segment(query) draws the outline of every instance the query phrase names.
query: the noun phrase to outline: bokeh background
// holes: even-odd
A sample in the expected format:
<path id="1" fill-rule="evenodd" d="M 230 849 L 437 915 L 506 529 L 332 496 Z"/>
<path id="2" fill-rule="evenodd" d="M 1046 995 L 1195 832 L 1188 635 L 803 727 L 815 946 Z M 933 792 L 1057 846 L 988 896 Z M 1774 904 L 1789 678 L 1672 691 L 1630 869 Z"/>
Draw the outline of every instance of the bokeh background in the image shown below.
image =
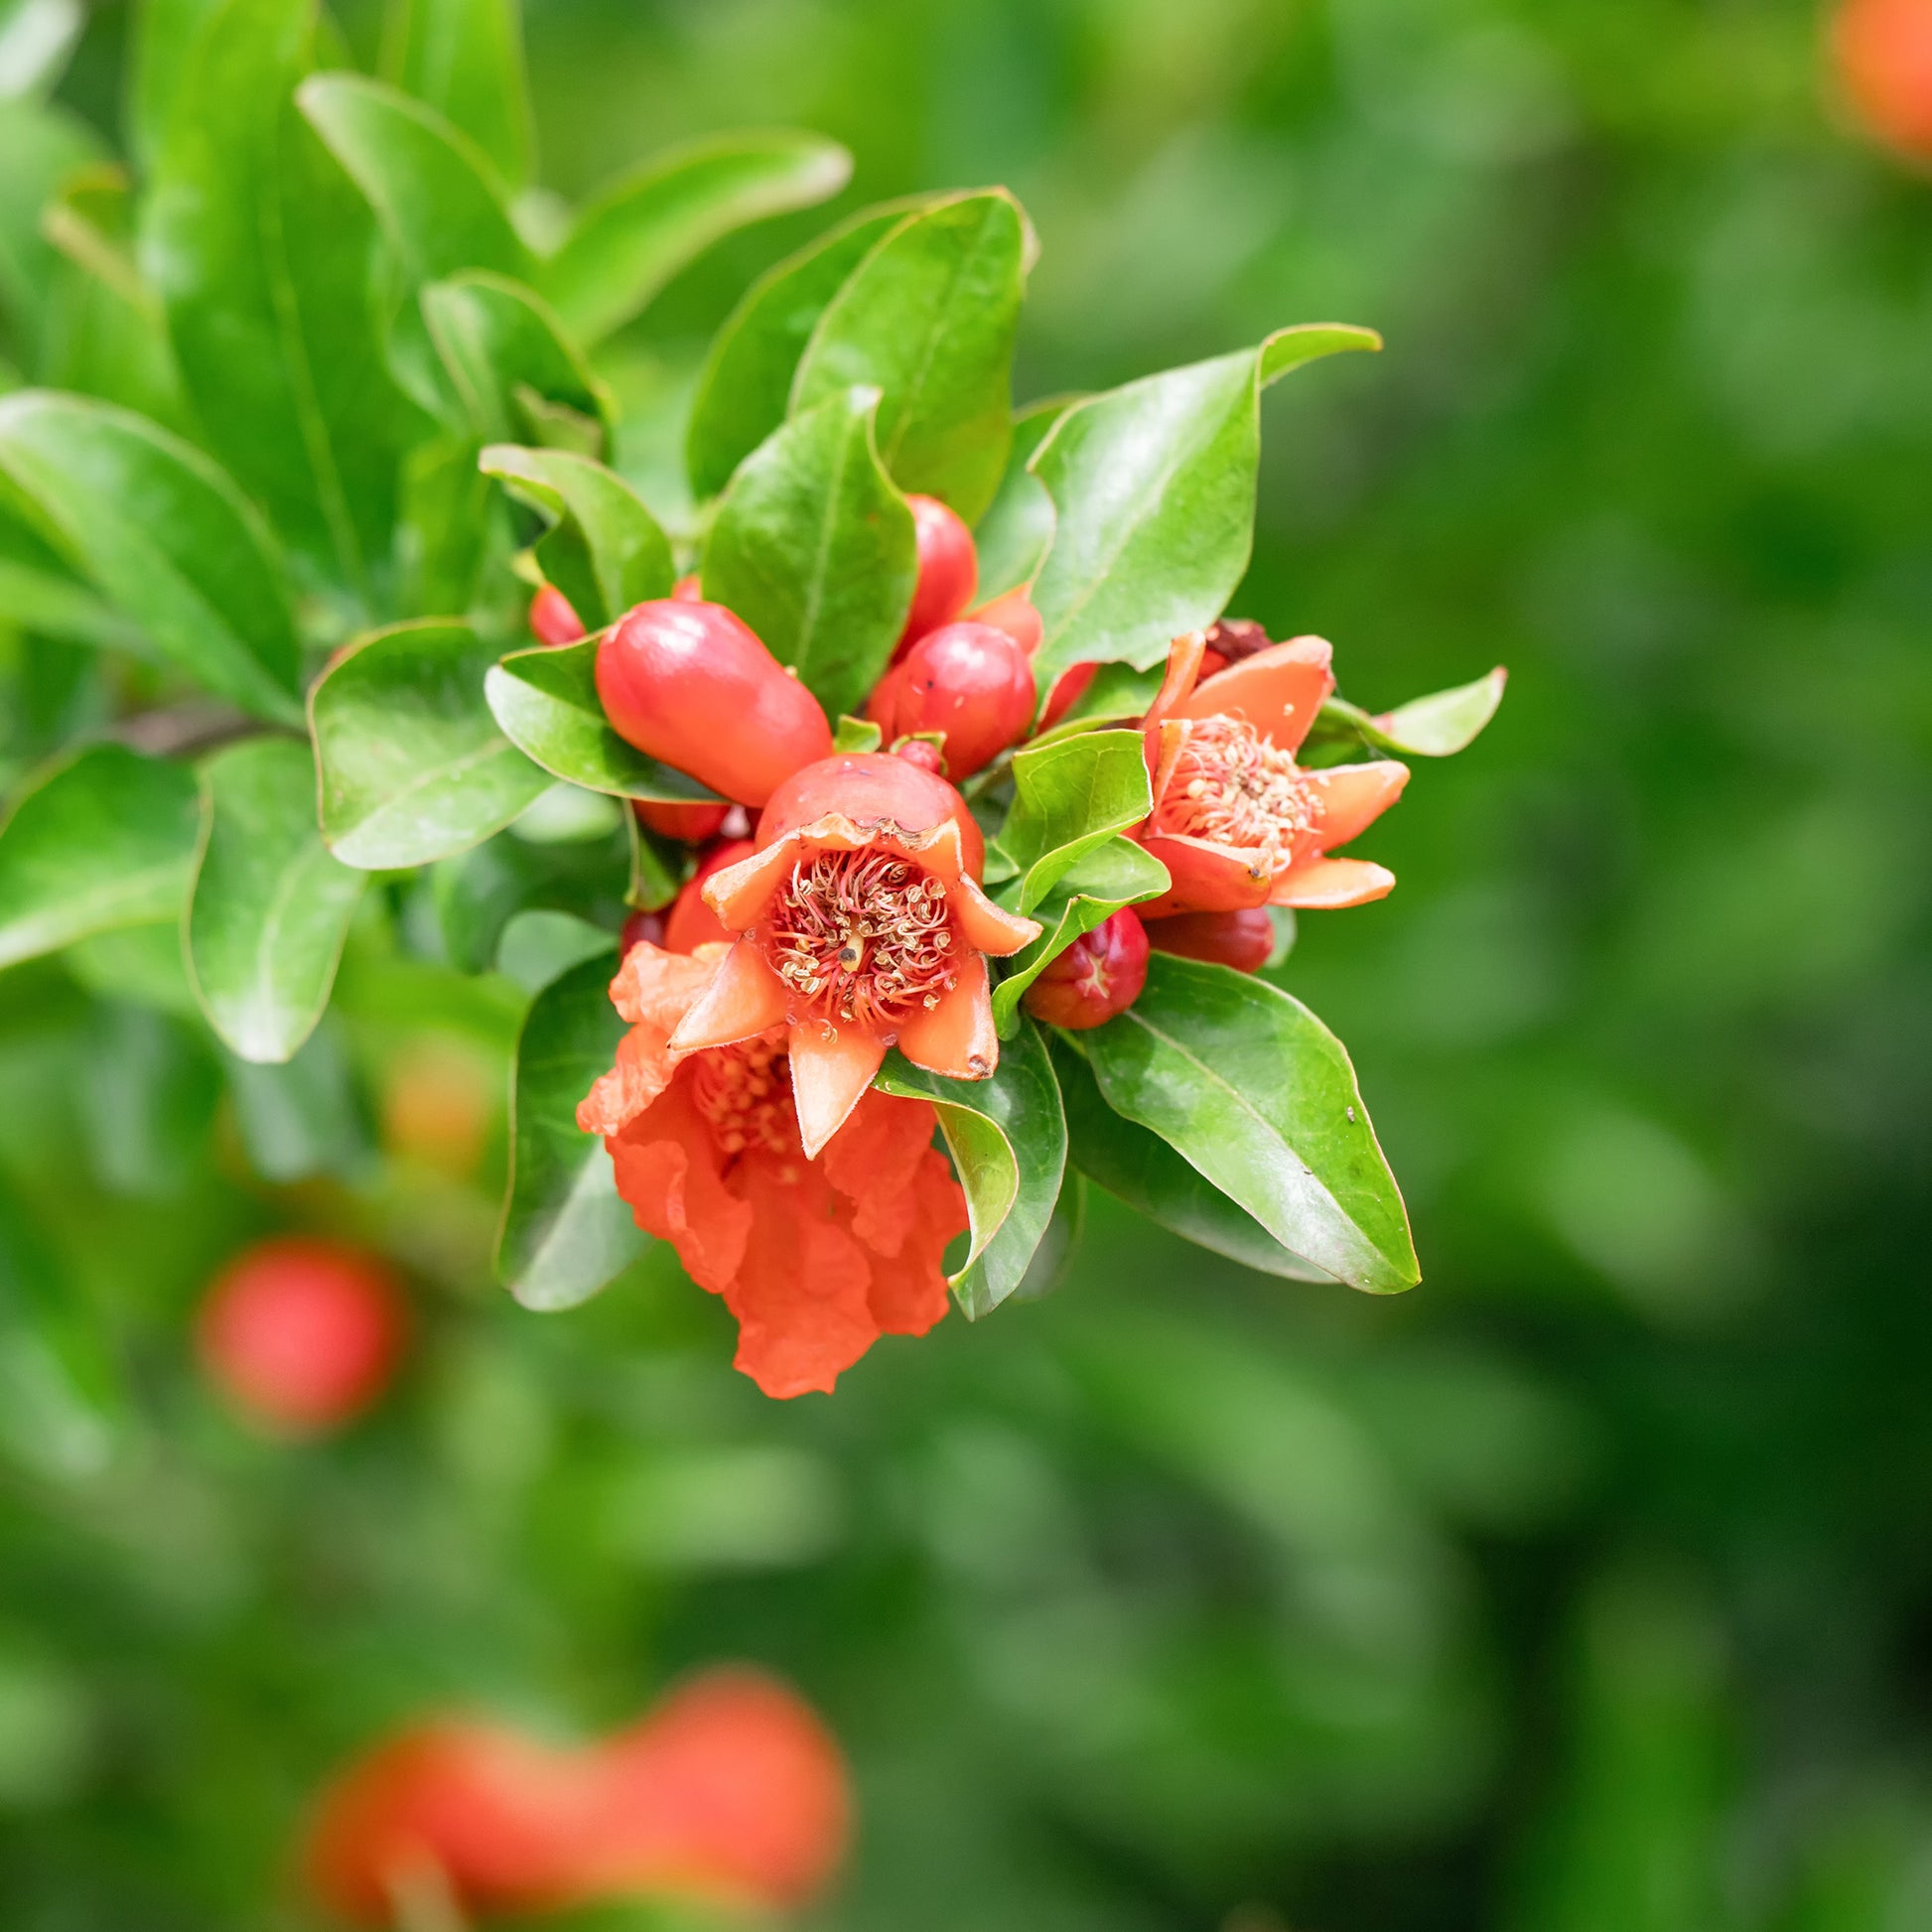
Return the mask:
<path id="1" fill-rule="evenodd" d="M 1052 1298 L 877 1347 L 832 1398 L 773 1406 L 730 1371 L 728 1317 L 660 1262 L 572 1314 L 528 1314 L 489 1284 L 504 1072 L 525 991 L 425 962 L 404 918 L 357 929 L 331 1026 L 287 1074 L 220 1063 L 128 960 L 168 935 L 117 935 L 0 977 L 0 1913 L 16 1932 L 216 1932 L 309 1926 L 286 1862 L 306 1794 L 372 1735 L 426 1707 L 480 1705 L 561 1737 L 611 1727 L 694 1662 L 743 1655 L 786 1672 L 826 1711 L 856 1761 L 863 1830 L 829 1932 L 1903 1932 L 1932 1923 L 1932 184 L 1857 136 L 1836 106 L 1808 0 L 527 0 L 545 180 L 570 194 L 673 139 L 760 121 L 820 128 L 858 159 L 842 208 L 929 185 L 1009 183 L 1043 244 L 1022 335 L 1019 398 L 1102 386 L 1310 319 L 1373 324 L 1388 352 L 1315 366 L 1270 395 L 1256 562 L 1234 612 L 1334 638 L 1344 691 L 1373 709 L 1509 664 L 1509 701 L 1471 753 L 1425 770 L 1364 849 L 1401 876 L 1389 901 L 1305 921 L 1283 978 L 1347 1039 L 1415 1218 L 1425 1285 L 1396 1304 L 1259 1278 L 1156 1233 L 1095 1195 L 1083 1258 Z M 366 1235 L 408 1268 L 422 1331 L 405 1380 L 373 1419 L 322 1447 L 270 1448 L 226 1416 L 195 1374 L 187 1324 L 207 1278 L 249 1236 L 291 1224 Z M 703 342 L 752 274 L 823 225 L 817 214 L 764 224 L 708 255 L 617 346 L 631 475 L 674 507 L 677 419 Z M 0 733 L 9 779 L 103 702 L 85 653 L 4 632 Z M 38 1296 L 105 1338 L 101 1415 L 59 1406 L 7 1311 Z M 118 144 L 126 8 L 96 5 L 57 99 L 110 151 Z M 360 0 L 339 16 L 364 50 L 376 27 Z"/>

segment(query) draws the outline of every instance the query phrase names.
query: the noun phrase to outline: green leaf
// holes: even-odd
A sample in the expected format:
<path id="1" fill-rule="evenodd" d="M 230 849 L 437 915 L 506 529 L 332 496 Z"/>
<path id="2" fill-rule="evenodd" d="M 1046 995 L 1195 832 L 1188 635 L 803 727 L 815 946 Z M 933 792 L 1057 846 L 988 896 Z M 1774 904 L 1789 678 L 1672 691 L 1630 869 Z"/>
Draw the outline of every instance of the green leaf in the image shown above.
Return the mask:
<path id="1" fill-rule="evenodd" d="M 41 213 L 66 177 L 100 156 L 100 141 L 80 119 L 64 108 L 26 100 L 0 101 L 0 316 L 9 326 L 9 348 L 29 369 L 38 370 L 43 360 L 47 303 L 57 258 L 41 227 Z"/>
<path id="2" fill-rule="evenodd" d="M 829 716 L 861 712 L 903 627 L 917 570 L 912 514 L 879 461 L 873 430 L 878 391 L 857 388 L 827 399 L 784 425 L 742 465 L 716 511 L 703 555 L 703 594 L 737 612 L 780 662 L 793 667 Z"/>
<path id="3" fill-rule="evenodd" d="M 515 0 L 391 0 L 385 22 L 381 67 L 383 78 L 438 110 L 486 154 L 502 179 L 514 188 L 526 184 L 532 172 L 534 134 L 526 87 L 520 17 Z"/>
<path id="4" fill-rule="evenodd" d="M 193 772 L 167 760 L 145 758 L 116 744 L 89 747 L 42 774 L 15 803 L 0 833 L 0 966 L 59 949 L 92 933 L 176 917 L 186 897 L 199 836 L 199 796 Z"/>
<path id="5" fill-rule="evenodd" d="M 997 1307 L 1021 1285 L 1052 1217 L 1066 1159 L 1066 1129 L 1058 1088 L 1043 1037 L 1031 1021 L 1024 1021 L 1012 1038 L 1003 1044 L 995 1074 L 983 1081 L 957 1081 L 932 1074 L 892 1051 L 874 1084 L 889 1092 L 931 1101 L 967 1198 L 971 1229 L 969 1254 L 952 1284 L 965 1313 L 974 1320 Z"/>
<path id="6" fill-rule="evenodd" d="M 1372 715 L 1337 697 L 1330 697 L 1323 705 L 1310 738 L 1312 745 L 1366 743 L 1369 747 L 1411 756 L 1448 757 L 1464 750 L 1486 727 L 1500 706 L 1507 680 L 1507 670 L 1500 665 L 1478 680 L 1414 700 L 1389 713 Z"/>
<path id="7" fill-rule="evenodd" d="M 0 101 L 42 96 L 59 82 L 86 19 L 79 0 L 7 0 L 0 8 Z"/>
<path id="8" fill-rule="evenodd" d="M 500 733 L 483 696 L 483 678 L 491 663 L 490 649 L 465 623 L 431 618 L 371 632 L 343 651 L 312 691 L 310 711 L 321 780 L 321 820 L 324 839 L 341 862 L 366 871 L 425 864 L 469 848 L 505 825 L 547 788 L 551 779 Z"/>
<path id="9" fill-rule="evenodd" d="M 617 796 L 678 802 L 716 802 L 718 796 L 688 776 L 634 749 L 611 728 L 598 697 L 594 674 L 599 640 L 593 636 L 560 648 L 541 647 L 512 653 L 490 668 L 484 686 L 488 705 L 507 738 L 546 771 L 587 788 Z"/>
<path id="10" fill-rule="evenodd" d="M 255 1063 L 224 1054 L 223 1063 L 237 1132 L 251 1169 L 265 1179 L 284 1184 L 327 1173 L 351 1180 L 366 1173 L 376 1159 L 364 1097 L 359 1090 L 339 1023 L 327 1015 L 287 1063 Z"/>
<path id="11" fill-rule="evenodd" d="M 976 521 L 999 487 L 1011 440 L 1010 379 L 1013 345 L 1024 285 L 1025 221 L 1017 204 L 1004 190 L 947 199 L 906 216 L 871 251 L 825 310 L 798 364 L 792 391 L 792 410 L 803 413 L 862 384 L 882 392 L 875 430 L 881 460 L 900 489 L 939 496 L 969 522 Z"/>
<path id="12" fill-rule="evenodd" d="M 870 753 L 879 750 L 883 739 L 882 729 L 872 721 L 842 714 L 837 721 L 834 734 L 834 749 L 840 753 Z"/>
<path id="13" fill-rule="evenodd" d="M 199 33 L 223 0 L 142 0 L 131 10 L 133 34 L 127 106 L 130 142 L 135 159 L 150 170 L 158 160 L 181 98 L 180 77 Z"/>
<path id="14" fill-rule="evenodd" d="M 257 514 L 222 471 L 200 452 L 142 418 L 103 403 L 28 389 L 0 399 L 0 473 L 38 509 L 55 541 L 180 669 L 255 714 L 283 723 L 298 720 L 297 640 L 278 558 Z"/>
<path id="15" fill-rule="evenodd" d="M 668 539 L 634 490 L 616 473 L 588 459 L 564 453 L 497 444 L 484 449 L 479 462 L 483 473 L 498 480 L 513 496 L 542 513 L 553 525 L 535 547 L 545 578 L 567 598 L 589 631 L 601 630 L 638 603 L 668 597 L 677 576 Z"/>
<path id="16" fill-rule="evenodd" d="M 601 1140 L 578 1129 L 574 1112 L 597 1078 L 611 1067 L 626 1026 L 610 1001 L 608 988 L 618 960 L 614 949 L 572 968 L 535 997 L 518 1037 L 512 1097 L 513 1141 L 512 1171 L 496 1262 L 498 1277 L 524 1307 L 550 1311 L 578 1305 L 602 1289 L 642 1252 L 648 1240 L 618 1193 L 611 1159 Z"/>
<path id="17" fill-rule="evenodd" d="M 715 338 L 700 376 L 686 434 L 686 462 L 693 492 L 702 500 L 725 488 L 738 465 L 784 421 L 797 364 L 824 309 L 872 247 L 917 203 L 897 203 L 861 212 L 767 272 L 752 286 Z"/>
<path id="18" fill-rule="evenodd" d="M 187 957 L 199 1000 L 218 1037 L 244 1061 L 281 1063 L 289 1060 L 310 1035 L 327 1005 L 342 949 L 366 877 L 330 855 L 317 825 L 315 763 L 306 745 L 292 739 L 262 738 L 235 745 L 213 756 L 204 764 L 204 846 L 187 917 Z"/>
<path id="19" fill-rule="evenodd" d="M 1048 742 L 1017 753 L 1012 761 L 1016 798 L 995 844 L 1020 877 L 1013 909 L 1029 914 L 1076 863 L 1121 832 L 1140 823 L 1152 809 L 1152 796 L 1140 732 L 1098 731 Z"/>
<path id="20" fill-rule="evenodd" d="M 366 594 L 370 571 L 388 556 L 395 513 L 401 403 L 385 369 L 368 290 L 373 224 L 355 187 L 293 106 L 292 90 L 313 65 L 315 0 L 223 0 L 179 64 L 167 138 L 160 149 L 142 225 L 140 260 L 163 301 L 183 380 L 210 449 L 265 507 L 282 534 L 335 578 Z"/>
<path id="21" fill-rule="evenodd" d="M 126 651 L 137 656 L 153 656 L 153 647 L 138 626 L 81 585 L 34 566 L 0 557 L 0 613 L 23 629 L 68 642 Z"/>
<path id="22" fill-rule="evenodd" d="M 974 531 L 978 565 L 977 602 L 984 603 L 1034 581 L 1051 544 L 1056 521 L 1052 498 L 1029 467 L 1035 450 L 1075 399 L 1062 397 L 1035 403 L 1015 414 L 1005 473 L 991 503 L 980 517 Z"/>
<path id="23" fill-rule="evenodd" d="M 1004 974 L 992 992 L 995 1021 L 1004 1037 L 1014 1026 L 1022 998 L 1042 970 L 1068 946 L 1125 906 L 1155 898 L 1172 884 L 1166 868 L 1132 840 L 1115 835 L 1078 858 L 1033 907 L 1031 914 L 1042 923 L 1042 935 L 1005 963 Z M 1000 895 L 1003 901 L 1018 897 L 1018 883 Z"/>
<path id="24" fill-rule="evenodd" d="M 1272 985 L 1225 968 L 1155 952 L 1145 989 L 1134 1007 L 1080 1040 L 1105 1102 L 1116 1112 L 1155 1131 L 1288 1249 L 1349 1285 L 1373 1293 L 1400 1292 L 1420 1279 L 1405 1208 L 1369 1122 L 1350 1063 L 1339 1041 L 1300 1003 Z"/>
<path id="25" fill-rule="evenodd" d="M 91 1014 L 75 1093 L 94 1174 L 111 1192 L 152 1200 L 178 1196 L 205 1162 L 219 1097 L 219 1073 L 202 1027 L 190 1028 L 148 1005 L 108 999 Z"/>
<path id="26" fill-rule="evenodd" d="M 496 961 L 505 924 L 519 911 L 537 908 L 569 912 L 604 926 L 605 942 L 626 911 L 631 843 L 628 827 L 589 840 L 537 845 L 528 842 L 525 822 L 432 869 L 428 879 L 438 925 L 450 963 L 465 974 L 482 973 Z"/>
<path id="27" fill-rule="evenodd" d="M 1163 664 L 1145 670 L 1115 662 L 1100 664 L 1089 685 L 1051 730 L 1042 734 L 1034 742 L 1040 745 L 1089 731 L 1098 726 L 1140 721 L 1156 696 L 1165 677 Z M 1050 691 L 1050 683 L 1043 676 L 1039 681 L 1043 691 Z"/>
<path id="28" fill-rule="evenodd" d="M 423 316 L 431 340 L 477 436 L 501 442 L 552 423 L 560 410 L 577 422 L 573 441 L 600 448 L 616 422 L 610 391 L 563 335 L 556 317 L 534 292 L 499 275 L 478 272 L 425 285 L 420 294 Z"/>
<path id="29" fill-rule="evenodd" d="M 1031 468 L 1054 500 L 1054 538 L 1032 591 L 1045 627 L 1036 662 L 1042 680 L 1081 660 L 1124 660 L 1143 667 L 1159 661 L 1173 636 L 1213 621 L 1245 573 L 1251 549 L 1259 450 L 1259 395 L 1271 380 L 1316 355 L 1380 345 L 1372 332 L 1326 325 L 1282 331 L 1258 346 L 1142 379 L 1070 406 L 1035 452 Z"/>
<path id="30" fill-rule="evenodd" d="M 411 450 L 404 467 L 399 554 L 402 567 L 404 607 L 424 612 L 456 614 L 470 611 L 493 541 L 508 544 L 495 494 L 478 467 L 481 444 L 468 434 L 439 435 Z"/>
<path id="31" fill-rule="evenodd" d="M 1331 1283 L 1335 1278 L 1285 1248 L 1256 1219 L 1223 1192 L 1157 1134 L 1113 1111 L 1104 1101 L 1087 1062 L 1062 1035 L 1052 1037 L 1052 1060 L 1061 1085 L 1069 1136 L 1069 1158 L 1080 1173 L 1150 1220 L 1188 1241 L 1258 1271 L 1290 1280 Z"/>
<path id="32" fill-rule="evenodd" d="M 593 345 L 636 315 L 674 275 L 712 243 L 747 223 L 822 202 L 843 188 L 851 173 L 851 157 L 839 144 L 802 131 L 770 130 L 706 140 L 656 157 L 611 184 L 581 209 L 560 247 L 546 265 L 540 285 L 576 338 Z"/>

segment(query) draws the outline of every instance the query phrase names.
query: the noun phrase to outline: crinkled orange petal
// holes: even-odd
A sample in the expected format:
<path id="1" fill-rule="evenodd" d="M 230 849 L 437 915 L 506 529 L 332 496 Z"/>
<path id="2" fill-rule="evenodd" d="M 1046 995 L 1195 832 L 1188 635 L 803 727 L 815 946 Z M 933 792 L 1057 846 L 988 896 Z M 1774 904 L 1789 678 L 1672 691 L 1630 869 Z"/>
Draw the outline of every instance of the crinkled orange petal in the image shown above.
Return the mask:
<path id="1" fill-rule="evenodd" d="M 751 1038 L 786 1022 L 785 986 L 764 962 L 754 942 L 740 938 L 727 952 L 701 998 L 688 1010 L 670 1037 L 669 1046 L 674 1053 L 683 1054 Z"/>
<path id="2" fill-rule="evenodd" d="M 897 1256 L 914 1222 L 919 1206 L 911 1183 L 931 1143 L 937 1117 L 929 1102 L 868 1088 L 846 1122 L 827 1144 L 820 1161 L 828 1182 L 853 1204 L 852 1228 L 857 1237 L 879 1256 Z"/>
<path id="3" fill-rule="evenodd" d="M 1396 886 L 1395 876 L 1384 867 L 1360 860 L 1319 858 L 1292 868 L 1276 881 L 1268 901 L 1279 905 L 1309 909 L 1337 909 L 1369 902 L 1384 897 Z"/>
<path id="4" fill-rule="evenodd" d="M 1328 767 L 1304 773 L 1318 811 L 1310 842 L 1312 850 L 1325 853 L 1354 839 L 1399 798 L 1410 776 L 1409 767 L 1397 760 L 1379 760 L 1367 763 Z"/>
<path id="5" fill-rule="evenodd" d="M 926 1333 L 947 1311 L 951 1302 L 942 1262 L 947 1245 L 969 1225 L 964 1195 L 943 1155 L 929 1149 L 923 1153 L 907 1193 L 914 1209 L 913 1225 L 897 1255 L 873 1259 L 869 1297 L 871 1312 L 883 1332 L 914 1335 Z"/>
<path id="6" fill-rule="evenodd" d="M 687 1072 L 644 1114 L 608 1142 L 620 1190 L 642 1230 L 672 1243 L 691 1278 L 710 1292 L 723 1293 L 741 1267 L 752 1228 L 753 1210 L 729 1190 L 709 1127 L 692 1102 Z"/>
<path id="7" fill-rule="evenodd" d="M 960 934 L 975 951 L 1004 957 L 1016 953 L 1041 934 L 1039 921 L 1008 911 L 991 899 L 971 877 L 961 876 L 954 881 L 949 896 L 950 910 Z"/>
<path id="8" fill-rule="evenodd" d="M 800 833 L 788 832 L 770 845 L 730 867 L 723 868 L 705 882 L 702 897 L 724 927 L 735 935 L 751 929 L 801 854 L 803 842 Z"/>
<path id="9" fill-rule="evenodd" d="M 937 1005 L 916 1015 L 901 1028 L 897 1043 L 901 1053 L 915 1064 L 944 1077 L 970 1080 L 989 1077 L 998 1065 L 998 1038 L 992 1016 L 988 975 L 984 959 L 976 953 L 965 962 L 953 987 L 939 996 Z"/>
<path id="10" fill-rule="evenodd" d="M 1310 635 L 1278 644 L 1236 663 L 1198 684 L 1176 708 L 1177 716 L 1198 720 L 1219 715 L 1243 718 L 1277 748 L 1292 753 L 1299 748 L 1335 683 L 1329 668 L 1333 648 L 1326 640 Z"/>
<path id="11" fill-rule="evenodd" d="M 653 1104 L 667 1086 L 679 1062 L 679 1056 L 667 1050 L 665 1033 L 653 1026 L 640 1024 L 632 1027 L 618 1043 L 614 1067 L 599 1078 L 576 1112 L 577 1125 L 584 1133 L 611 1136 Z"/>
<path id="12" fill-rule="evenodd" d="M 838 1028 L 816 1019 L 792 1025 L 789 1036 L 791 1079 L 801 1140 L 806 1157 L 815 1159 L 845 1122 L 872 1081 L 886 1053 L 885 1041 L 856 1024 Z"/>
<path id="13" fill-rule="evenodd" d="M 710 982 L 722 952 L 718 949 L 679 954 L 641 940 L 630 947 L 610 987 L 610 998 L 621 1016 L 630 1023 L 655 1025 L 668 1035 Z"/>
<path id="14" fill-rule="evenodd" d="M 1143 833 L 1139 843 L 1168 869 L 1171 882 L 1169 893 L 1136 910 L 1145 918 L 1181 910 L 1216 911 L 1243 909 L 1268 902 L 1271 875 L 1265 870 L 1257 870 L 1260 855 L 1252 849 L 1244 850 L 1179 835 Z"/>

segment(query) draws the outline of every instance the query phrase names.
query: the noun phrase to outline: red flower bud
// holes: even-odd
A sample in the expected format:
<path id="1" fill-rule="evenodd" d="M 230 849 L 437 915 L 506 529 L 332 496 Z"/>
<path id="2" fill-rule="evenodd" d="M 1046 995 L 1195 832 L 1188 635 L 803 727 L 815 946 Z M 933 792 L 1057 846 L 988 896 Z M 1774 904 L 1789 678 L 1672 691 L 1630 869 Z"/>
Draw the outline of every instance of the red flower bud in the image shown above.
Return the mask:
<path id="1" fill-rule="evenodd" d="M 1003 630 L 1015 640 L 1030 657 L 1038 648 L 1043 632 L 1043 622 L 1037 610 L 1032 602 L 1025 586 L 1008 592 L 969 614 L 970 620 Z"/>
<path id="2" fill-rule="evenodd" d="M 831 754 L 833 737 L 823 712 L 804 686 L 777 663 L 751 629 L 733 613 L 716 604 L 659 600 L 632 608 L 601 642 L 595 667 L 599 696 L 614 729 L 630 744 L 747 805 L 761 806 L 786 775 Z"/>
<path id="3" fill-rule="evenodd" d="M 1845 0 L 1832 24 L 1832 46 L 1839 77 L 1858 120 L 1869 134 L 1908 156 L 1932 159 L 1932 12 L 1922 0 Z"/>
<path id="4" fill-rule="evenodd" d="M 958 621 L 923 635 L 876 691 L 868 713 L 890 737 L 926 732 L 943 733 L 946 769 L 955 779 L 972 773 L 1025 735 L 1033 719 L 1036 689 L 1026 654 L 1008 633 L 982 623 Z"/>
<path id="5" fill-rule="evenodd" d="M 984 868 L 984 837 L 960 794 L 944 779 L 903 758 L 879 753 L 838 755 L 801 769 L 775 789 L 757 825 L 757 849 L 763 850 L 787 833 L 835 812 L 863 826 L 890 823 L 912 835 L 929 831 L 951 818 L 960 828 L 962 870 L 977 882 Z"/>
<path id="6" fill-rule="evenodd" d="M 943 762 L 939 749 L 928 739 L 908 738 L 892 745 L 892 755 L 906 760 L 920 769 L 936 775 L 941 775 Z"/>
<path id="7" fill-rule="evenodd" d="M 234 1259 L 216 1280 L 201 1310 L 196 1330 L 200 1356 L 207 1376 L 245 1415 L 274 1433 L 297 1436 L 323 1433 L 345 1424 L 368 1407 L 387 1386 L 404 1345 L 408 1325 L 404 1303 L 384 1262 L 363 1250 L 317 1238 L 289 1237 L 258 1242 Z"/>
<path id="8" fill-rule="evenodd" d="M 977 553 L 970 530 L 954 511 L 934 497 L 914 493 L 906 499 L 913 516 L 917 554 L 917 576 L 911 605 L 895 656 L 900 655 L 924 633 L 959 617 L 971 602 L 977 583 Z"/>
<path id="9" fill-rule="evenodd" d="M 703 601 L 700 574 L 693 572 L 676 579 L 671 595 L 675 601 L 695 603 Z"/>
<path id="10" fill-rule="evenodd" d="M 632 808 L 639 822 L 662 836 L 693 844 L 701 844 L 718 834 L 732 808 L 726 804 L 691 804 L 633 800 Z"/>
<path id="11" fill-rule="evenodd" d="M 1205 962 L 1223 964 L 1243 973 L 1256 973 L 1267 963 L 1275 943 L 1274 925 L 1265 906 L 1224 911 L 1183 913 L 1145 921 L 1148 943 L 1153 949 Z"/>
<path id="12" fill-rule="evenodd" d="M 544 586 L 534 595 L 529 612 L 529 625 L 532 632 L 544 646 L 557 647 L 577 641 L 586 635 L 585 627 L 571 605 L 561 592 L 550 586 Z"/>
<path id="13" fill-rule="evenodd" d="M 1131 1007 L 1146 985 L 1149 937 L 1138 915 L 1125 906 L 1100 925 L 1078 939 L 1050 961 L 1024 996 L 1024 1006 L 1037 1020 L 1076 1032 L 1098 1027 Z"/>
<path id="14" fill-rule="evenodd" d="M 692 878 L 683 886 L 665 920 L 662 946 L 673 953 L 689 954 L 706 942 L 729 942 L 738 936 L 724 927 L 702 897 L 703 886 L 715 873 L 750 856 L 757 849 L 751 840 L 721 841 L 703 856 Z"/>

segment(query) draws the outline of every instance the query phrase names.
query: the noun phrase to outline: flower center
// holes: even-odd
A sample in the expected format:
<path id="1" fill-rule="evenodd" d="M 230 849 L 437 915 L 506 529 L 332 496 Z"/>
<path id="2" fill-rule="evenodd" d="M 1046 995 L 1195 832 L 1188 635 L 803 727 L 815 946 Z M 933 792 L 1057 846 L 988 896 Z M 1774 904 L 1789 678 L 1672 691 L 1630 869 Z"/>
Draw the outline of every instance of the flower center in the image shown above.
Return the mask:
<path id="1" fill-rule="evenodd" d="M 709 1125 L 720 1151 L 732 1157 L 753 1149 L 793 1156 L 802 1154 L 795 1116 L 788 1051 L 783 1031 L 776 1029 L 757 1038 L 699 1052 L 693 1059 L 692 1096 L 697 1109 Z"/>
<path id="2" fill-rule="evenodd" d="M 1313 811 L 1308 787 L 1291 754 L 1270 745 L 1246 720 L 1217 716 L 1192 724 L 1155 817 L 1155 829 L 1257 853 L 1257 869 L 1273 874 L 1288 862 L 1294 840 L 1312 826 Z"/>
<path id="3" fill-rule="evenodd" d="M 917 1012 L 933 1008 L 957 980 L 956 944 L 944 886 L 894 852 L 876 849 L 819 853 L 808 863 L 800 862 L 767 912 L 762 939 L 767 961 L 789 989 L 823 1019 L 885 1030 L 897 1029 Z"/>

